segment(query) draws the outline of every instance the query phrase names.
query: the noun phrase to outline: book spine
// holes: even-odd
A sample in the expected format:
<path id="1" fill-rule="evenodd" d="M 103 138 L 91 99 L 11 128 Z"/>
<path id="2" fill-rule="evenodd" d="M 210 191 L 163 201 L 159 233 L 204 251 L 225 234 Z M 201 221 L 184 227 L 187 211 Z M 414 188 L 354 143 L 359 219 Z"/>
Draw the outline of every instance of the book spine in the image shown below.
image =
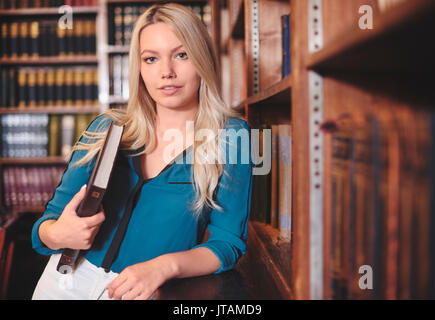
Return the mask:
<path id="1" fill-rule="evenodd" d="M 85 68 L 84 71 L 83 80 L 84 86 L 83 91 L 84 89 L 84 104 L 87 105 L 92 105 L 93 103 L 93 69 L 91 68 Z"/>
<path id="2" fill-rule="evenodd" d="M 290 30 L 289 15 L 283 15 L 281 16 L 282 38 L 282 79 L 290 74 Z"/>
<path id="3" fill-rule="evenodd" d="M 28 57 L 29 49 L 28 45 L 29 43 L 29 35 L 28 22 L 24 21 L 20 22 L 19 23 L 18 46 L 18 56 L 23 58 L 27 58 Z"/>
<path id="4" fill-rule="evenodd" d="M 114 9 L 114 44 L 117 45 L 122 45 L 124 44 L 123 25 L 123 7 L 121 6 L 115 6 Z"/>
<path id="5" fill-rule="evenodd" d="M 32 21 L 30 24 L 30 38 L 29 55 L 33 57 L 38 57 L 39 55 L 39 46 L 38 48 L 39 40 L 39 22 L 37 21 Z"/>
<path id="6" fill-rule="evenodd" d="M 13 58 L 17 58 L 19 53 L 18 46 L 18 22 L 14 22 L 16 21 L 10 23 L 10 57 Z"/>
<path id="7" fill-rule="evenodd" d="M 93 99 L 92 98 L 94 106 L 99 104 L 99 99 L 98 95 L 99 89 L 99 75 L 98 70 L 99 69 L 95 68 L 93 70 L 93 83 L 92 87 Z"/>
<path id="8" fill-rule="evenodd" d="M 29 68 L 28 71 L 28 79 L 27 77 L 28 85 L 27 87 L 28 91 L 28 106 L 32 107 L 36 106 L 36 70 L 33 68 Z"/>
<path id="9" fill-rule="evenodd" d="M 6 58 L 10 56 L 10 48 L 11 50 L 10 37 L 9 28 L 10 24 L 4 21 L 0 24 L 1 26 L 1 53 L 0 57 Z"/>
<path id="10" fill-rule="evenodd" d="M 278 125 L 272 125 L 271 128 L 272 141 L 271 142 L 271 200 L 270 223 L 273 228 L 278 228 L 278 194 L 279 190 L 278 175 L 278 165 L 279 167 L 278 158 Z"/>
<path id="11" fill-rule="evenodd" d="M 46 74 L 46 70 L 43 68 L 38 68 L 37 71 L 36 91 L 36 104 L 40 106 L 45 105 L 46 103 L 46 90 L 45 92 L 46 87 L 45 83 L 46 79 L 45 78 Z"/>
<path id="12" fill-rule="evenodd" d="M 123 44 L 125 45 L 129 45 L 131 40 L 132 29 L 133 25 L 133 10 L 132 6 L 128 5 L 123 8 L 123 16 L 122 14 L 123 20 L 122 22 L 123 26 Z"/>
<path id="13" fill-rule="evenodd" d="M 61 132 L 62 136 L 61 141 L 61 153 L 64 158 L 67 159 L 70 157 L 73 143 L 74 135 L 74 116 L 70 115 L 65 115 L 62 117 L 61 126 Z"/>
<path id="14" fill-rule="evenodd" d="M 19 108 L 23 108 L 27 106 L 28 97 L 27 80 L 27 69 L 22 67 L 21 66 L 18 70 L 18 93 L 17 104 Z"/>
<path id="15" fill-rule="evenodd" d="M 123 99 L 128 100 L 129 96 L 129 55 L 123 55 L 121 56 L 122 64 L 121 70 L 122 68 L 121 76 L 122 88 L 121 92 Z"/>
<path id="16" fill-rule="evenodd" d="M 65 89 L 64 94 L 65 92 L 64 103 L 67 105 L 73 105 L 75 100 L 74 93 L 74 85 L 73 81 L 74 73 L 72 68 L 67 68 L 65 71 L 65 81 L 64 85 Z"/>
<path id="17" fill-rule="evenodd" d="M 74 72 L 74 91 L 75 105 L 78 107 L 83 107 L 84 101 L 84 81 L 83 76 L 84 78 L 84 73 L 82 68 L 79 67 L 74 69 L 73 74 Z"/>
<path id="18" fill-rule="evenodd" d="M 279 143 L 278 151 L 279 163 L 279 192 L 278 196 L 279 226 L 280 233 L 283 238 L 290 238 L 289 229 L 289 223 L 288 218 L 290 215 L 289 210 L 291 209 L 289 196 L 290 194 L 289 164 L 290 158 L 290 138 L 288 134 L 289 130 L 288 125 L 278 125 Z"/>

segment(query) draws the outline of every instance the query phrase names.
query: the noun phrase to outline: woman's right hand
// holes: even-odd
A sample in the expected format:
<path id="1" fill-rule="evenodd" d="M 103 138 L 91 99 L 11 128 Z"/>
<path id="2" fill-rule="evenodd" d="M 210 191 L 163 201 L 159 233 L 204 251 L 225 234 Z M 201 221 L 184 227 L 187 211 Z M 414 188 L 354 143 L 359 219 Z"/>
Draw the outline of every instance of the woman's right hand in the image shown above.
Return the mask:
<path id="1" fill-rule="evenodd" d="M 81 202 L 84 198 L 86 194 L 86 185 L 84 185 L 65 207 L 58 220 L 48 220 L 41 224 L 39 231 L 41 240 L 51 249 L 56 250 L 66 248 L 84 250 L 90 249 L 94 239 L 101 225 L 105 219 L 105 214 L 103 208 L 95 215 L 88 217 L 79 217 L 77 214 L 77 210 Z"/>

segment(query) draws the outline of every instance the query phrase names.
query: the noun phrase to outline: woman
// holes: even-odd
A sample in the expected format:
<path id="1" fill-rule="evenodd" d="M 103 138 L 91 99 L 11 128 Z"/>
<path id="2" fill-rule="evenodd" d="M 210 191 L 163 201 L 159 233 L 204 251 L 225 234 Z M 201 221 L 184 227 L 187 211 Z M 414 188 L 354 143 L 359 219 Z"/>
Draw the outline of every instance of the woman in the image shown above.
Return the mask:
<path id="1" fill-rule="evenodd" d="M 235 150 L 238 158 L 247 153 L 250 160 L 249 134 L 246 148 L 240 148 L 222 137 L 221 129 L 232 129 L 238 133 L 249 130 L 247 124 L 226 107 L 220 96 L 218 64 L 208 32 L 200 20 L 184 6 L 172 4 L 154 5 L 139 17 L 133 30 L 130 51 L 130 97 L 126 112 L 110 110 L 93 121 L 74 149 L 69 165 L 44 214 L 35 224 L 32 231 L 33 246 L 39 253 L 52 255 L 48 264 L 34 292 L 33 299 L 149 299 L 166 280 L 222 272 L 232 268 L 246 250 L 247 222 L 249 217 L 252 173 L 251 161 L 228 161 L 228 154 Z M 111 121 L 125 126 L 121 145 L 109 185 L 103 200 L 103 210 L 94 216 L 80 219 L 76 214 L 77 208 L 86 191 L 85 185 L 89 178 L 104 136 Z M 55 270 L 62 248 L 87 250 L 71 275 L 62 275 Z M 197 141 L 194 133 L 208 132 L 206 141 Z M 201 243 L 207 227 L 209 236 L 206 242 Z M 168 136 L 176 136 L 176 143 L 168 143 Z M 229 153 L 222 152 L 222 146 L 229 147 Z"/>

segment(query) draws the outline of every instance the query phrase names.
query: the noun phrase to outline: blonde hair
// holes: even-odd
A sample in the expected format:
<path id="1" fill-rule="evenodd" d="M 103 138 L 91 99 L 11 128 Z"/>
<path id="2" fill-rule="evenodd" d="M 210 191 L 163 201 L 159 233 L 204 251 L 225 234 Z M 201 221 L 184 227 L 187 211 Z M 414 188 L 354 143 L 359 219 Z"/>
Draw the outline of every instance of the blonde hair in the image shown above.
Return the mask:
<path id="1" fill-rule="evenodd" d="M 192 166 L 192 179 L 195 190 L 195 199 L 192 208 L 197 218 L 205 207 L 221 209 L 214 199 L 214 193 L 219 183 L 219 179 L 224 172 L 224 166 L 220 160 L 210 164 L 209 159 L 218 159 L 219 136 L 219 129 L 223 129 L 229 117 L 239 117 L 236 112 L 227 107 L 220 94 L 220 68 L 211 38 L 206 28 L 199 18 L 190 10 L 184 6 L 174 3 L 154 4 L 142 14 L 135 23 L 132 33 L 129 56 L 129 99 L 126 111 L 116 110 L 109 110 L 103 113 L 107 115 L 116 123 L 125 126 L 124 132 L 121 143 L 121 149 L 133 151 L 145 145 L 145 150 L 139 154 L 152 152 L 155 148 L 157 142 L 155 129 L 156 119 L 155 103 L 149 94 L 140 76 L 140 49 L 139 40 L 140 32 L 149 25 L 162 22 L 169 26 L 183 45 L 190 60 L 200 77 L 199 98 L 199 107 L 194 122 L 194 130 L 207 129 L 213 132 L 216 139 L 207 141 L 199 145 L 194 140 L 193 151 L 195 156 Z M 97 140 L 93 143 L 86 143 L 78 142 L 72 150 L 88 150 L 87 154 L 75 164 L 81 165 L 93 159 L 101 148 L 105 132 L 84 132 L 83 137 Z"/>

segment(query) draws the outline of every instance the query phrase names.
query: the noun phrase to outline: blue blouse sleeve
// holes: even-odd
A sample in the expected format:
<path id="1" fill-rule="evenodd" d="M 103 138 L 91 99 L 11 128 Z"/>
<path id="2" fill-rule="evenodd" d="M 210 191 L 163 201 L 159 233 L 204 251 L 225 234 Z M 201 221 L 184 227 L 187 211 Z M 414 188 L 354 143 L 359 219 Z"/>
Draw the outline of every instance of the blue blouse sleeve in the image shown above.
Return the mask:
<path id="1" fill-rule="evenodd" d="M 51 250 L 43 244 L 39 237 L 39 228 L 43 221 L 51 219 L 57 220 L 66 206 L 83 185 L 87 183 L 91 174 L 96 160 L 95 156 L 93 160 L 82 166 L 73 166 L 73 164 L 85 156 L 86 151 L 82 150 L 77 150 L 73 153 L 67 168 L 63 174 L 61 182 L 56 189 L 52 198 L 47 204 L 43 216 L 36 221 L 33 226 L 31 236 L 33 248 L 40 254 L 49 255 L 61 252 L 61 250 Z M 103 121 L 104 117 L 107 120 L 108 116 L 100 116 L 91 123 L 87 129 L 90 132 L 96 132 L 105 131 L 110 123 L 109 121 Z M 83 137 L 79 138 L 81 142 L 89 142 L 89 139 Z"/>
<path id="2" fill-rule="evenodd" d="M 240 257 L 245 254 L 247 247 L 247 237 L 248 223 L 251 205 L 252 183 L 252 164 L 250 150 L 250 129 L 246 122 L 241 120 L 237 120 L 236 125 L 231 127 L 236 130 L 243 129 L 247 130 L 249 143 L 242 139 L 242 143 L 235 146 L 230 144 L 229 156 L 232 149 L 237 147 L 237 161 L 228 161 L 230 157 L 227 156 L 227 161 L 225 165 L 225 171 L 221 178 L 216 197 L 217 203 L 223 208 L 223 212 L 213 208 L 210 214 L 210 218 L 208 228 L 210 235 L 207 242 L 192 247 L 206 247 L 212 251 L 218 258 L 221 264 L 219 269 L 213 273 L 217 274 L 232 269 L 235 265 Z M 242 155 L 248 151 L 248 155 Z"/>

